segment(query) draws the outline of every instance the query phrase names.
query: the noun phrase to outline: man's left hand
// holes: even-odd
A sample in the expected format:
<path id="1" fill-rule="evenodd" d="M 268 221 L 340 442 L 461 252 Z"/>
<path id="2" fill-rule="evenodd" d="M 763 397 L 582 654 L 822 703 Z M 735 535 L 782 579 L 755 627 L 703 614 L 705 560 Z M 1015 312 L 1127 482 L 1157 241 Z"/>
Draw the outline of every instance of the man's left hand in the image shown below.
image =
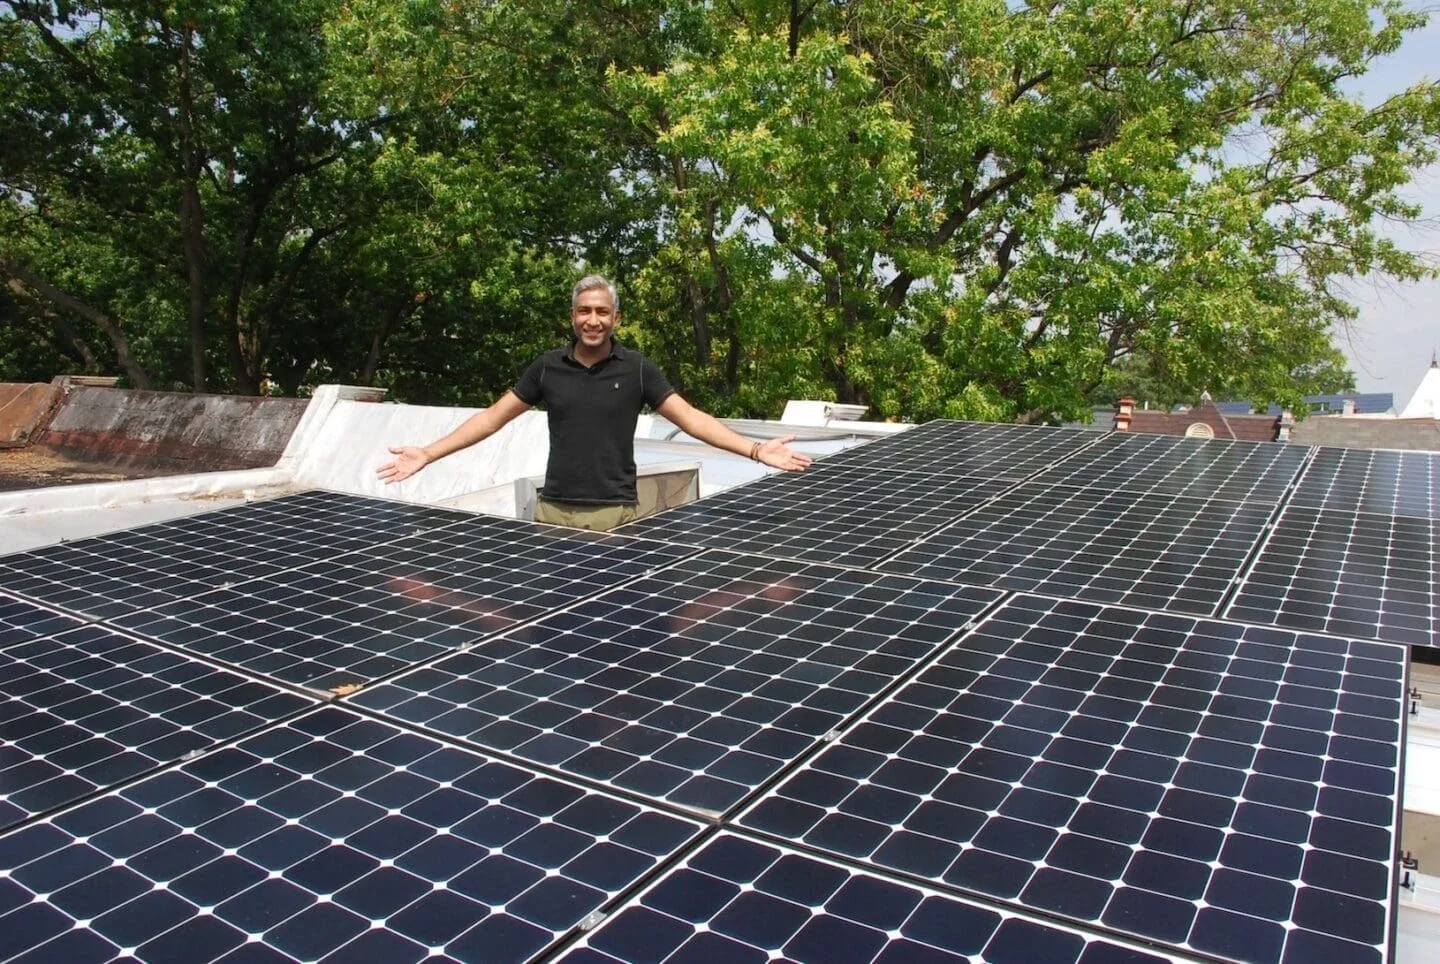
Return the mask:
<path id="1" fill-rule="evenodd" d="M 812 457 L 789 448 L 789 443 L 795 440 L 794 435 L 765 441 L 759 448 L 756 454 L 757 460 L 770 467 L 787 471 L 803 471 L 813 463 Z"/>

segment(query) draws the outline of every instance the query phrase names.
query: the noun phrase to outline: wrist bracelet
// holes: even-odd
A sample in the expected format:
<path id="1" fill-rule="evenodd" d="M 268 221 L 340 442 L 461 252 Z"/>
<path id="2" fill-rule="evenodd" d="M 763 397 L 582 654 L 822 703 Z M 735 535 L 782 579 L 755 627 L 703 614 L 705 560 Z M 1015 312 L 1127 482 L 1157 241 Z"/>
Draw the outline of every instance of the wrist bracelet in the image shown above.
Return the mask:
<path id="1" fill-rule="evenodd" d="M 758 454 L 762 443 L 756 440 L 752 445 L 752 446 L 749 456 L 752 461 L 759 461 Z"/>

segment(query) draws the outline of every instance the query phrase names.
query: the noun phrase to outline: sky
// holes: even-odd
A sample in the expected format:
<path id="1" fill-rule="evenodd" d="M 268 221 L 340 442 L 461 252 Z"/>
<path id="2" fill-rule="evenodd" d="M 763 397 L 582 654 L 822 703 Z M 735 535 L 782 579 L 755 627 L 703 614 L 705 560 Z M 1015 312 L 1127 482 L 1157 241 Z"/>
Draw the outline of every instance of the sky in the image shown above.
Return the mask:
<path id="1" fill-rule="evenodd" d="M 1357 279 L 1347 287 L 1360 312 L 1353 332 L 1337 334 L 1336 340 L 1355 372 L 1357 389 L 1362 392 L 1393 392 L 1397 408 L 1403 408 L 1429 367 L 1433 352 L 1440 351 L 1440 279 L 1402 285 L 1385 279 Z M 1355 86 L 1367 105 L 1376 105 L 1393 92 L 1440 75 L 1440 12 L 1432 12 L 1430 24 L 1411 35 L 1397 53 L 1379 63 Z M 1426 253 L 1440 264 L 1440 163 L 1426 169 L 1404 193 L 1406 199 L 1422 204 L 1424 211 L 1418 224 L 1387 229 L 1387 235 L 1405 248 Z"/>

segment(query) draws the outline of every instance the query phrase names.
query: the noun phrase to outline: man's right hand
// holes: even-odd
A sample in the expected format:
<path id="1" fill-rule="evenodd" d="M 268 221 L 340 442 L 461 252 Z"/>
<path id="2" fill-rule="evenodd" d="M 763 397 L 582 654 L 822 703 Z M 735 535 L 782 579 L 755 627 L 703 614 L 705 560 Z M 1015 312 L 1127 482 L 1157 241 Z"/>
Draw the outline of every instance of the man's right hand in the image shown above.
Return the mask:
<path id="1" fill-rule="evenodd" d="M 389 447 L 389 452 L 397 457 L 378 468 L 376 474 L 387 485 L 405 480 L 425 467 L 431 460 L 423 448 L 412 446 Z"/>

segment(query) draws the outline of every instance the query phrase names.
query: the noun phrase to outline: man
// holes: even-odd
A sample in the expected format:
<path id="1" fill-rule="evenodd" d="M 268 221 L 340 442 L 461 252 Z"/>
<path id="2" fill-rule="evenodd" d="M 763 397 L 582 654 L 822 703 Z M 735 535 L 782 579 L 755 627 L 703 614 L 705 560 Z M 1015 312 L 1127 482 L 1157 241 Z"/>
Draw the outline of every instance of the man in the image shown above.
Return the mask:
<path id="1" fill-rule="evenodd" d="M 711 445 L 783 470 L 802 471 L 813 459 L 788 447 L 794 436 L 760 442 L 740 436 L 712 416 L 691 406 L 678 394 L 658 368 L 637 351 L 618 345 L 613 334 L 619 319 L 618 298 L 612 284 L 596 274 L 581 278 L 572 291 L 572 337 L 569 346 L 545 353 L 531 364 L 514 387 L 489 408 L 470 417 L 451 433 L 425 447 L 403 446 L 388 449 L 396 458 L 376 471 L 386 484 L 403 481 L 432 462 L 486 439 L 524 411 L 543 402 L 547 411 L 550 445 L 545 481 L 536 510 L 536 521 L 605 531 L 636 518 L 636 468 L 634 460 L 634 433 L 641 407 L 648 405 L 688 434 Z"/>

